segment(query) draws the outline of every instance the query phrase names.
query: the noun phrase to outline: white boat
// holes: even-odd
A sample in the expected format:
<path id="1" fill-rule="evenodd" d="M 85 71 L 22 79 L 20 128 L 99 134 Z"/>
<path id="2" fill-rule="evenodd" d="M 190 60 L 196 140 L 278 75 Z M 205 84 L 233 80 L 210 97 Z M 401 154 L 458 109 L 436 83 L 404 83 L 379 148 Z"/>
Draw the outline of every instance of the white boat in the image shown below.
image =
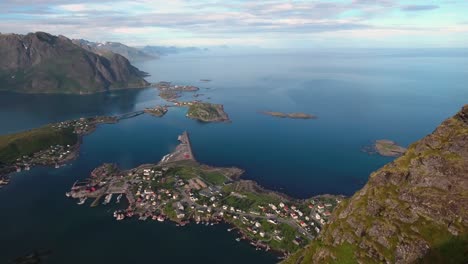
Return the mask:
<path id="1" fill-rule="evenodd" d="M 120 203 L 121 197 L 122 199 L 123 194 L 119 194 L 117 197 L 116 203 Z"/>
<path id="2" fill-rule="evenodd" d="M 238 243 L 241 239 L 240 238 L 236 238 L 236 240 Z"/>
<path id="3" fill-rule="evenodd" d="M 65 196 L 66 194 L 66 197 L 70 197 L 71 195 L 71 193 L 70 192 L 66 192 Z"/>
<path id="4" fill-rule="evenodd" d="M 103 203 L 105 205 L 109 203 L 110 203 L 110 202 L 112 198 L 112 194 L 108 194 L 108 196 L 107 194 Z"/>
<path id="5" fill-rule="evenodd" d="M 80 201 L 76 204 L 80 205 L 84 204 L 87 199 L 86 197 L 82 197 L 78 200 Z"/>

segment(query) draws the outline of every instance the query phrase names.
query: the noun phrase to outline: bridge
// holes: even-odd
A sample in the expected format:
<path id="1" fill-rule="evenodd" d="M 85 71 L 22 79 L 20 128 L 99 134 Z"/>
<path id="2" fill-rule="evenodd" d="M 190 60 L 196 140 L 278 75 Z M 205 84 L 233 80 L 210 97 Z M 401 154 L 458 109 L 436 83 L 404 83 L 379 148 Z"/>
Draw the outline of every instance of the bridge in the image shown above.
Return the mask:
<path id="1" fill-rule="evenodd" d="M 146 112 L 142 111 L 134 111 L 136 112 L 132 112 L 119 115 L 116 115 L 115 118 L 120 121 L 120 120 L 132 118 L 143 114 Z"/>

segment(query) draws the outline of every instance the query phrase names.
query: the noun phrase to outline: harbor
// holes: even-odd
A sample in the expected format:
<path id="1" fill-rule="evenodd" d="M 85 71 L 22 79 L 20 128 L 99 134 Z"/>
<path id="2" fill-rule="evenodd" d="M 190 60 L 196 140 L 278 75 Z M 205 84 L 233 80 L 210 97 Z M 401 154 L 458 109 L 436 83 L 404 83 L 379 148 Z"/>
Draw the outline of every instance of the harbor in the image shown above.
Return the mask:
<path id="1" fill-rule="evenodd" d="M 230 225 L 229 232 L 234 231 L 238 235 L 232 238 L 238 241 L 247 241 L 257 250 L 273 251 L 285 256 L 314 239 L 328 219 L 330 213 L 342 198 L 337 196 L 316 197 L 305 200 L 296 200 L 281 194 L 266 190 L 252 181 L 238 180 L 244 171 L 234 167 L 220 168 L 199 164 L 194 156 L 188 132 L 183 132 L 178 138 L 179 143 L 172 153 L 165 155 L 158 164 L 147 164 L 125 171 L 120 170 L 116 164 L 105 164 L 93 170 L 90 177 L 83 181 L 75 183 L 66 196 L 77 199 L 79 205 L 85 204 L 88 199 L 94 200 L 90 206 L 107 206 L 111 204 L 120 204 L 121 199 L 126 198 L 125 207 L 113 211 L 114 218 L 119 221 L 135 217 L 140 221 L 170 222 L 181 228 L 191 223 L 200 225 L 211 226 L 225 223 Z"/>

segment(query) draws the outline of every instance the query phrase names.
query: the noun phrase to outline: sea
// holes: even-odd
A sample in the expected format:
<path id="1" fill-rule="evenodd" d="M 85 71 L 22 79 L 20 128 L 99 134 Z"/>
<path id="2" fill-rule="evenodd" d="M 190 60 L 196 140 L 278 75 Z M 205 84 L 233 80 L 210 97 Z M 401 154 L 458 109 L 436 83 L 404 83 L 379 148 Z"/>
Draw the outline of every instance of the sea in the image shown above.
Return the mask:
<path id="1" fill-rule="evenodd" d="M 92 208 L 67 198 L 65 194 L 76 180 L 87 178 L 92 170 L 103 163 L 115 163 L 125 170 L 146 163 L 155 163 L 177 146 L 177 136 L 187 130 L 190 134 L 195 157 L 199 162 L 215 166 L 236 166 L 245 170 L 244 179 L 254 180 L 266 188 L 285 193 L 290 196 L 303 199 L 322 194 L 338 194 L 350 196 L 365 185 L 370 173 L 394 159 L 362 152 L 362 148 L 379 139 L 390 139 L 405 147 L 430 133 L 445 119 L 453 115 L 468 103 L 468 51 L 439 49 L 419 50 L 375 49 L 371 50 L 311 50 L 216 53 L 205 52 L 164 56 L 157 60 L 134 63 L 138 68 L 150 74 L 148 82 L 170 81 L 174 84 L 198 86 L 198 97 L 186 92 L 181 100 L 199 100 L 222 104 L 232 123 L 202 123 L 186 118 L 186 108 L 173 108 L 162 118 L 145 115 L 123 120 L 117 124 L 102 125 L 92 134 L 85 137 L 78 158 L 60 169 L 40 167 L 12 175 L 11 183 L 0 190 L 0 263 L 6 263 L 35 251 L 47 251 L 42 263 L 59 264 L 100 263 L 277 263 L 277 255 L 256 250 L 247 243 L 236 241 L 236 233 L 226 231 L 227 225 L 205 226 L 193 224 L 181 228 L 170 223 L 144 222 L 134 219 L 117 222 L 112 216 L 113 211 L 124 206 L 115 204 Z M 40 95 L 0 93 L 0 135 L 31 129 L 50 123 L 90 116 L 124 114 L 167 103 L 160 98 L 155 88 L 114 91 L 89 95 Z M 301 120 L 285 119 L 264 115 L 262 111 L 301 112 L 316 115 L 317 119 Z"/>

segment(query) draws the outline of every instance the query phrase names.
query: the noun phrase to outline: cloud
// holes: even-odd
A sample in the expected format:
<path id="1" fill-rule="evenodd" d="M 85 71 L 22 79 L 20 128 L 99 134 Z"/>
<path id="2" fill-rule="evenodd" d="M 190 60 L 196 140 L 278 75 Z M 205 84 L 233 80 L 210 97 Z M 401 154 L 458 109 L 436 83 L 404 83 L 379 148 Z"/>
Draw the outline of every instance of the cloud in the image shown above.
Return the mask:
<path id="1" fill-rule="evenodd" d="M 256 43 L 266 43 L 272 46 L 287 43 L 296 46 L 298 42 L 307 43 L 312 39 L 318 39 L 326 35 L 347 43 L 346 39 L 357 43 L 362 36 L 369 36 L 373 34 L 384 41 L 386 31 L 388 36 L 394 34 L 395 30 L 408 35 L 427 26 L 423 34 L 434 35 L 441 28 L 453 28 L 466 18 L 461 10 L 465 2 L 444 2 L 444 6 L 457 6 L 452 13 L 444 13 L 442 8 L 436 12 L 428 12 L 423 15 L 409 18 L 404 12 L 434 10 L 439 6 L 425 4 L 427 0 L 412 0 L 410 5 L 401 5 L 399 0 L 351 0 L 341 1 L 319 0 L 298 0 L 294 1 L 276 0 L 251 1 L 241 0 L 111 0 L 0 0 L 0 31 L 23 33 L 30 31 L 48 31 L 52 33 L 76 37 L 98 40 L 150 43 L 189 43 L 193 39 L 195 45 L 199 43 L 242 43 L 242 40 L 250 39 Z M 468 39 L 462 31 L 460 39 Z M 448 18 L 440 19 L 440 14 Z"/>
<path id="2" fill-rule="evenodd" d="M 416 11 L 425 11 L 437 9 L 440 7 L 436 5 L 405 5 L 407 6 L 402 6 L 401 9 L 403 11 L 415 12 Z"/>

